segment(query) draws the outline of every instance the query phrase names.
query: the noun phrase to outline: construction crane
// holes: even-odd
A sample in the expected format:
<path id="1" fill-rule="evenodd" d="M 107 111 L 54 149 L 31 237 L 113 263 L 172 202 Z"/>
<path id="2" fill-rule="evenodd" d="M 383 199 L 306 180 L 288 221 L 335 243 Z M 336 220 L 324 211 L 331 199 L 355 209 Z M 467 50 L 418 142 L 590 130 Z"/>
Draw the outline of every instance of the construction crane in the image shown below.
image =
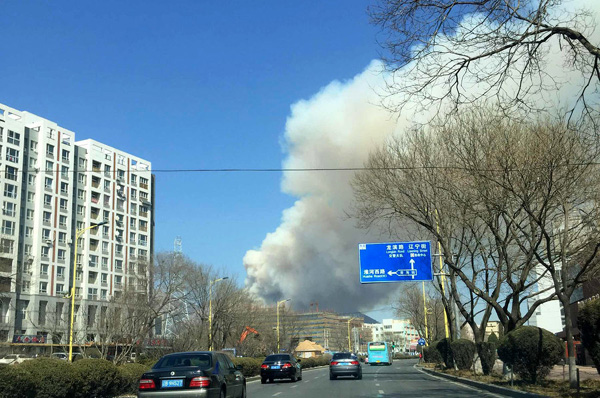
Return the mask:
<path id="1" fill-rule="evenodd" d="M 255 333 L 257 338 L 259 336 L 259 332 L 253 328 L 249 327 L 250 326 L 245 326 L 245 328 L 241 335 L 239 342 L 240 345 L 247 337 L 250 333 Z"/>

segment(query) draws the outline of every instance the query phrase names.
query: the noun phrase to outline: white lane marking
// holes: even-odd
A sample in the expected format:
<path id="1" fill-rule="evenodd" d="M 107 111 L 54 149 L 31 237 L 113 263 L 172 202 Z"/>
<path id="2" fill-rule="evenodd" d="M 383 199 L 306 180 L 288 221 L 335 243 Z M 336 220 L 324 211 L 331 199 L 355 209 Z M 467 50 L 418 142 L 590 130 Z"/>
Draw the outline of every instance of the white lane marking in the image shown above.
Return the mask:
<path id="1" fill-rule="evenodd" d="M 375 385 L 379 387 L 380 385 L 381 384 L 377 384 Z"/>
<path id="2" fill-rule="evenodd" d="M 378 390 L 379 395 L 380 394 L 384 394 L 384 391 L 382 390 Z"/>
<path id="3" fill-rule="evenodd" d="M 274 397 L 279 395 L 283 392 L 278 392 L 272 395 L 274 396 Z"/>
<path id="4" fill-rule="evenodd" d="M 457 386 L 462 387 L 468 389 L 474 390 L 478 392 L 482 392 L 487 396 L 495 397 L 498 398 L 502 398 L 502 396 L 500 395 L 495 394 L 485 390 L 479 389 L 475 387 L 470 386 L 447 379 L 437 376 L 428 373 L 421 369 L 420 369 L 415 365 L 412 367 L 424 374 L 438 380 L 439 381 L 448 382 Z"/>
<path id="5" fill-rule="evenodd" d="M 307 381 L 304 381 L 304 383 L 309 383 L 308 379 Z"/>
<path id="6" fill-rule="evenodd" d="M 298 386 L 296 385 L 293 386 L 289 388 L 296 388 Z"/>

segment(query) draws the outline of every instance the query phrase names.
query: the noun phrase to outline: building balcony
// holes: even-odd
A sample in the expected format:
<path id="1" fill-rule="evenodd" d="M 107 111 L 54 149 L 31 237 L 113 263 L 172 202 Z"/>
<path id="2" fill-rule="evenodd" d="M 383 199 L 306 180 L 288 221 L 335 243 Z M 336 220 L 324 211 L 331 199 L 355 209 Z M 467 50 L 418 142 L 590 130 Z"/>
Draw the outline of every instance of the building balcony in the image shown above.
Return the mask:
<path id="1" fill-rule="evenodd" d="M 148 188 L 148 184 L 144 183 L 140 183 L 139 185 L 141 186 L 139 187 L 147 190 Z"/>

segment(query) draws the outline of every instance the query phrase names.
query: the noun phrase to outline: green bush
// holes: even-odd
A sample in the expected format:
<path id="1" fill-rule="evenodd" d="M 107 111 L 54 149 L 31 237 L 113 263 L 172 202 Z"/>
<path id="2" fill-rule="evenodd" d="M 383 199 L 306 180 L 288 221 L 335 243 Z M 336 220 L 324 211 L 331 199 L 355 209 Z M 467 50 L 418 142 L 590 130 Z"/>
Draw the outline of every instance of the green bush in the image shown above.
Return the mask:
<path id="1" fill-rule="evenodd" d="M 81 398 L 93 397 L 100 398 L 111 398 L 120 394 L 123 383 L 120 377 L 121 375 L 116 365 L 104 359 L 82 359 L 73 363 L 72 366 L 80 382 L 75 391 L 74 397 Z"/>
<path id="2" fill-rule="evenodd" d="M 476 347 L 475 343 L 469 340 L 465 339 L 458 339 L 450 343 L 450 346 L 455 363 L 459 370 L 466 370 L 470 369 L 473 365 L 474 358 L 476 351 Z"/>
<path id="3" fill-rule="evenodd" d="M 495 345 L 496 349 L 498 347 L 499 343 L 499 339 L 497 335 L 493 332 L 488 336 L 488 342 Z"/>
<path id="4" fill-rule="evenodd" d="M 508 365 L 523 379 L 534 383 L 545 378 L 549 373 L 552 367 L 560 362 L 564 355 L 564 348 L 561 340 L 545 329 L 531 326 L 522 326 L 510 332 L 502 339 L 498 348 L 498 357 Z"/>
<path id="5" fill-rule="evenodd" d="M 443 363 L 443 359 L 440 353 L 437 349 L 435 345 L 430 346 L 424 347 L 423 356 L 423 360 L 428 363 L 440 364 Z"/>
<path id="6" fill-rule="evenodd" d="M 316 366 L 316 358 L 301 358 L 301 362 L 300 363 L 303 369 L 306 369 L 311 368 Z"/>
<path id="7" fill-rule="evenodd" d="M 585 348 L 590 354 L 598 372 L 600 373 L 600 300 L 596 300 L 587 303 L 580 308 L 579 309 L 577 320 L 579 329 L 581 333 L 582 342 Z"/>
<path id="8" fill-rule="evenodd" d="M 448 338 L 444 338 L 437 342 L 436 347 L 440 354 L 443 362 L 447 368 L 454 368 L 454 359 L 452 354 L 451 343 Z"/>
<path id="9" fill-rule="evenodd" d="M 240 365 L 243 367 L 242 372 L 246 377 L 251 377 L 260 374 L 260 367 L 265 358 L 254 358 L 244 357 L 242 358 L 233 358 L 233 362 L 236 366 Z"/>
<path id="10" fill-rule="evenodd" d="M 35 397 L 35 384 L 28 374 L 18 366 L 2 365 L 0 368 L 0 398 L 11 398 L 15 397 L 30 398 Z"/>
<path id="11" fill-rule="evenodd" d="M 496 345 L 488 341 L 489 342 L 478 343 L 477 348 L 478 354 L 481 362 L 482 370 L 485 376 L 491 373 L 496 360 Z"/>
<path id="12" fill-rule="evenodd" d="M 139 381 L 143 373 L 144 373 L 150 370 L 149 366 L 137 363 L 126 363 L 118 366 L 118 370 L 120 374 L 121 385 L 120 392 L 122 394 L 136 394 L 138 389 Z"/>
<path id="13" fill-rule="evenodd" d="M 55 398 L 74 397 L 76 389 L 80 389 L 84 381 L 79 379 L 72 364 L 62 360 L 44 357 L 25 361 L 18 365 L 14 365 L 21 371 L 32 381 L 35 386 L 35 398 Z"/>
<path id="14" fill-rule="evenodd" d="M 401 353 L 396 353 L 393 355 L 393 359 L 401 360 L 406 359 L 414 359 L 417 357 L 412 355 Z"/>

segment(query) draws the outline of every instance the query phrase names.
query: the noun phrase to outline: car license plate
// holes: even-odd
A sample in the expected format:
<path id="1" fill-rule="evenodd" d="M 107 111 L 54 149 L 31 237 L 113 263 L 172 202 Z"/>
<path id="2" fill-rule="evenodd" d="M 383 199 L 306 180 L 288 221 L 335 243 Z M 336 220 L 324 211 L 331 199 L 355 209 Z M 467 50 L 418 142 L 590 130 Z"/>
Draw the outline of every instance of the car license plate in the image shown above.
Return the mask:
<path id="1" fill-rule="evenodd" d="M 280 369 L 280 366 L 278 365 L 275 365 L 271 366 L 271 369 Z"/>
<path id="2" fill-rule="evenodd" d="M 183 379 L 177 379 L 173 380 L 162 380 L 162 388 L 168 388 L 183 387 Z"/>

